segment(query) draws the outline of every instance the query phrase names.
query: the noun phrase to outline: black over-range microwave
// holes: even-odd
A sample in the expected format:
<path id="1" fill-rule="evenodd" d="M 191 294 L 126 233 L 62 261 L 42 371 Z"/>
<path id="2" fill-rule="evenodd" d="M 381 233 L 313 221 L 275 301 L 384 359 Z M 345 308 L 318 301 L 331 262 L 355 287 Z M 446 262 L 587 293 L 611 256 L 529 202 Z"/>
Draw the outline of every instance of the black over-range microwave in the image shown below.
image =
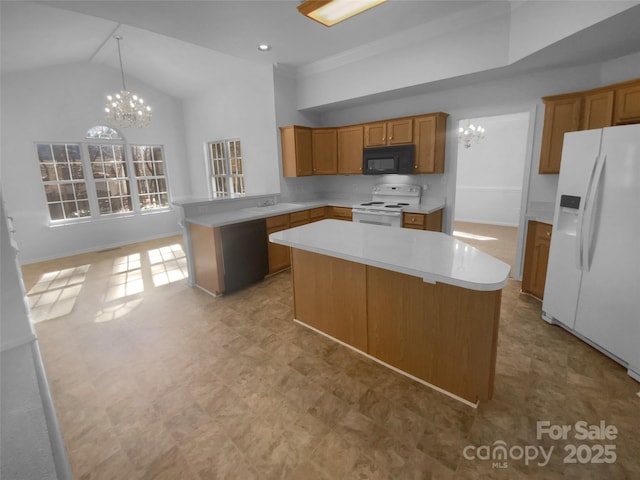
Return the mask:
<path id="1" fill-rule="evenodd" d="M 363 174 L 412 174 L 414 169 L 414 156 L 415 146 L 412 144 L 400 145 L 368 148 L 363 149 Z"/>

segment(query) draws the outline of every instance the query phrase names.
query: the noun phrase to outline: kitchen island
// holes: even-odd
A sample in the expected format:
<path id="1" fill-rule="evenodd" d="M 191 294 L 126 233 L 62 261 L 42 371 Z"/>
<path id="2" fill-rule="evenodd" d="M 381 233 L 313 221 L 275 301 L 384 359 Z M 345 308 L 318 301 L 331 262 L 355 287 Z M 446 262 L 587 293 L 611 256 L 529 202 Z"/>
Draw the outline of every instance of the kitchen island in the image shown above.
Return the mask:
<path id="1" fill-rule="evenodd" d="M 324 219 L 318 222 L 271 234 L 269 241 L 291 247 L 295 320 L 419 381 L 472 405 L 492 397 L 501 299 L 501 291 L 508 279 L 510 266 L 446 234 Z"/>

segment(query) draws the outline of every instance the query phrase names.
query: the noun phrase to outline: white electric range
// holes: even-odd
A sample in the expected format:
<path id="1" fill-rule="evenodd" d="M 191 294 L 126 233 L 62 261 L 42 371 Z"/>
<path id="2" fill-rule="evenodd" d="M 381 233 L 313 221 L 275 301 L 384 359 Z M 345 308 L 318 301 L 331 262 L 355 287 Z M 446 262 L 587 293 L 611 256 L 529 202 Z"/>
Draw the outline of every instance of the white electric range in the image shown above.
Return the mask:
<path id="1" fill-rule="evenodd" d="M 352 206 L 352 217 L 354 222 L 382 225 L 396 227 L 402 227 L 402 211 L 407 207 L 412 206 L 416 206 L 420 205 L 421 189 L 420 185 L 396 184 L 379 184 L 374 187 L 371 201 L 361 203 Z"/>

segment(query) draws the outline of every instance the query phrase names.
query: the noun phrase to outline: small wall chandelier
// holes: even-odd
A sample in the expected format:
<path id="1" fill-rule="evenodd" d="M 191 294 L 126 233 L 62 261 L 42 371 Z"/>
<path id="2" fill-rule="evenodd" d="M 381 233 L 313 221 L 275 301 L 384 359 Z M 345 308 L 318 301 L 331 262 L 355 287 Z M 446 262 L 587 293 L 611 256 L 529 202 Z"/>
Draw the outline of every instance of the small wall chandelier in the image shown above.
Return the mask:
<path id="1" fill-rule="evenodd" d="M 465 148 L 470 148 L 472 142 L 478 143 L 484 138 L 485 134 L 485 130 L 482 126 L 476 125 L 471 124 L 468 119 L 465 126 L 461 126 L 458 131 L 458 135 L 459 143 L 463 144 Z"/>
<path id="2" fill-rule="evenodd" d="M 122 90 L 118 93 L 107 96 L 107 102 L 105 108 L 107 122 L 124 128 L 134 127 L 138 128 L 148 126 L 152 116 L 150 107 L 144 104 L 144 100 L 136 95 L 127 90 L 126 86 L 121 54 L 120 43 L 123 37 L 119 35 L 113 35 L 118 44 L 118 53 L 121 72 L 122 84 Z"/>

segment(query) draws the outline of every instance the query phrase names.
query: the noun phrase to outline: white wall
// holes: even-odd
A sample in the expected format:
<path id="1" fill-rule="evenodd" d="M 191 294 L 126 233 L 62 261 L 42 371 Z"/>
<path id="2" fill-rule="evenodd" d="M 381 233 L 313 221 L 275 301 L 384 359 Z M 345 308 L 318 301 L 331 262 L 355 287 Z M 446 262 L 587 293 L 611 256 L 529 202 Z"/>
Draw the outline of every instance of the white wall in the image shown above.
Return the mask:
<path id="1" fill-rule="evenodd" d="M 245 184 L 248 195 L 278 194 L 280 189 L 279 167 L 273 72 L 271 66 L 259 66 L 229 58 L 229 65 L 219 64 L 220 75 L 211 79 L 211 87 L 205 91 L 187 98 L 184 102 L 184 128 L 186 139 L 186 160 L 191 173 L 191 189 L 190 196 L 198 198 L 208 198 L 208 179 L 206 173 L 205 153 L 206 143 L 227 138 L 240 138 L 244 163 Z"/>
<path id="2" fill-rule="evenodd" d="M 529 112 L 469 119 L 470 123 L 484 127 L 486 131 L 485 138 L 478 143 L 473 142 L 468 149 L 461 145 L 458 150 L 457 163 L 455 205 L 455 220 L 517 227 L 520 219 L 520 206 L 527 148 L 527 139 L 529 127 Z"/>
<path id="3" fill-rule="evenodd" d="M 479 2 L 475 9 L 438 20 L 436 24 L 423 25 L 384 39 L 374 45 L 376 50 L 368 46 L 308 65 L 301 69 L 297 103 L 299 109 L 312 109 L 381 93 L 396 91 L 423 84 L 491 70 L 510 65 L 554 43 L 636 5 L 639 1 L 562 1 Z"/>
<path id="4" fill-rule="evenodd" d="M 14 218 L 22 263 L 28 263 L 178 233 L 179 214 L 175 211 L 119 218 L 107 218 L 80 224 L 51 227 L 35 149 L 34 142 L 81 142 L 88 128 L 103 123 L 105 95 L 116 91 L 121 84 L 120 73 L 107 67 L 84 63 L 57 66 L 2 75 L 2 83 L 1 180 L 8 213 Z M 139 92 L 152 107 L 154 115 L 150 126 L 143 129 L 123 129 L 124 136 L 129 143 L 164 144 L 170 192 L 173 197 L 187 195 L 190 191 L 188 170 L 185 166 L 185 146 L 182 107 L 179 101 L 129 77 L 128 86 L 133 92 Z"/>

